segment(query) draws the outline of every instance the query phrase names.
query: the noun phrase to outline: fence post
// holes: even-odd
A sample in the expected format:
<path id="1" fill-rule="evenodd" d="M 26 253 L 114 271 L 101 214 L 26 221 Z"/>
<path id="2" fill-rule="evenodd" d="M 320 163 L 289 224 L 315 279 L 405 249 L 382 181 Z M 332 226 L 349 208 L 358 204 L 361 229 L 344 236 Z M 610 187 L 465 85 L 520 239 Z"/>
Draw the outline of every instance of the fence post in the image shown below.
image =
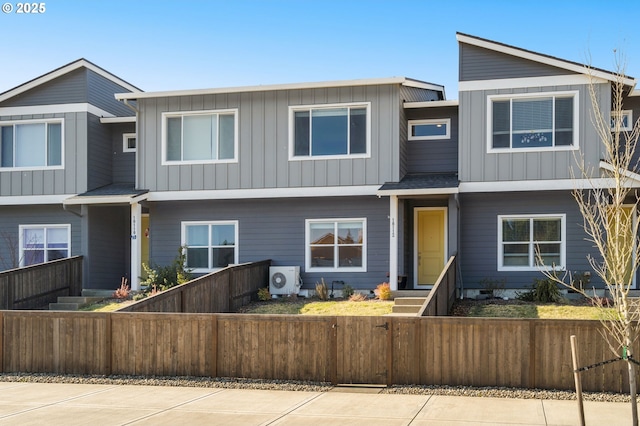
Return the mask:
<path id="1" fill-rule="evenodd" d="M 582 392 L 580 372 L 578 371 L 579 365 L 577 349 L 576 336 L 571 334 L 570 338 L 571 344 L 572 357 L 574 376 L 579 413 L 580 423 L 583 426 L 585 426 L 585 422 Z"/>

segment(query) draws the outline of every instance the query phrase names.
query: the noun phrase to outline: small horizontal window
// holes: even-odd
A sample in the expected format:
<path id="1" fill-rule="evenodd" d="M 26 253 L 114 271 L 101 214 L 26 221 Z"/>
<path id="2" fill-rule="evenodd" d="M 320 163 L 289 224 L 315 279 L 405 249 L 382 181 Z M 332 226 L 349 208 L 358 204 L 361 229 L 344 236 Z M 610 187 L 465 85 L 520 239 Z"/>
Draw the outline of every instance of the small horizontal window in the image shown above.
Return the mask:
<path id="1" fill-rule="evenodd" d="M 432 120 L 409 120 L 408 137 L 409 140 L 435 140 L 450 139 L 450 119 L 436 119 Z"/>
<path id="2" fill-rule="evenodd" d="M 631 131 L 633 126 L 633 110 L 624 110 L 619 113 L 615 112 L 612 112 L 611 117 L 611 130 L 616 132 L 616 126 L 619 126 L 619 131 Z M 619 120 L 615 119 L 619 117 Z"/>

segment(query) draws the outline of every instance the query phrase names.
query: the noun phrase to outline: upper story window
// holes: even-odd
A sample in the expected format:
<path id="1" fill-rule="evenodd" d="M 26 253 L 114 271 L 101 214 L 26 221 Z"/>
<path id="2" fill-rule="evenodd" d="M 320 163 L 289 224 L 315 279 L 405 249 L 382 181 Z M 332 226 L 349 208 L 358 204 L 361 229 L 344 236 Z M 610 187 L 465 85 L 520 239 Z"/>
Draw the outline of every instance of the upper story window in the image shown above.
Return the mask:
<path id="1" fill-rule="evenodd" d="M 450 119 L 431 119 L 427 120 L 410 120 L 408 123 L 408 140 L 435 140 L 450 139 Z"/>
<path id="2" fill-rule="evenodd" d="M 577 108 L 578 92 L 560 92 L 555 93 L 511 95 L 507 97 L 501 95 L 488 97 L 488 147 L 490 151 L 507 150 L 523 150 L 578 149 L 578 129 Z"/>
<path id="3" fill-rule="evenodd" d="M 60 225 L 19 225 L 20 266 L 27 266 L 69 257 L 70 255 L 71 228 L 69 224 L 64 224 Z"/>
<path id="4" fill-rule="evenodd" d="M 551 269 L 554 265 L 556 269 L 564 269 L 566 256 L 566 234 L 565 227 L 566 215 L 530 215 L 498 216 L 498 270 L 504 271 L 509 270 L 538 270 L 541 266 L 538 255 L 542 260 L 545 269 Z"/>
<path id="5" fill-rule="evenodd" d="M 134 133 L 127 133 L 123 134 L 123 152 L 136 152 L 136 134 Z"/>
<path id="6" fill-rule="evenodd" d="M 40 121 L 31 120 L 15 122 L 0 122 L 0 168 L 18 168 L 31 169 L 58 168 L 62 167 L 63 149 L 63 125 L 62 120 L 52 120 Z"/>
<path id="7" fill-rule="evenodd" d="M 237 110 L 204 111 L 184 113 L 163 113 L 163 164 L 183 163 L 200 163 L 233 162 L 237 161 Z"/>
<path id="8" fill-rule="evenodd" d="M 233 263 L 238 263 L 238 221 L 213 221 L 211 222 L 182 222 L 182 245 L 186 247 L 186 266 L 196 272 L 208 272 L 225 267 Z"/>
<path id="9" fill-rule="evenodd" d="M 310 219 L 306 221 L 306 270 L 319 272 L 346 271 L 352 271 L 361 272 L 366 271 L 366 219 L 348 219 Z"/>
<path id="10" fill-rule="evenodd" d="M 340 158 L 365 157 L 370 156 L 370 103 L 360 103 L 358 104 L 340 104 L 317 106 L 300 106 L 290 107 L 290 159 Z"/>
<path id="11" fill-rule="evenodd" d="M 620 131 L 631 131 L 633 124 L 633 110 L 622 110 L 619 115 L 615 110 L 611 115 L 611 130 L 614 131 L 616 130 L 616 117 L 620 117 L 619 121 Z"/>

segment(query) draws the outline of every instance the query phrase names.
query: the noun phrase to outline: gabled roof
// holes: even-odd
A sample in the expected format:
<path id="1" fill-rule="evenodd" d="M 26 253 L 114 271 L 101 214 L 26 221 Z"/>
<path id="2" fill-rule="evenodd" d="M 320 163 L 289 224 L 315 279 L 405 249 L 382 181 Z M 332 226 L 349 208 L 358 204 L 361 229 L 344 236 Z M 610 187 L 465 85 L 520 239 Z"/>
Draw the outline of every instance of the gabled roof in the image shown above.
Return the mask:
<path id="1" fill-rule="evenodd" d="M 590 74 L 597 78 L 601 78 L 608 81 L 616 81 L 617 76 L 615 72 L 610 71 L 571 61 L 539 53 L 479 37 L 457 32 L 456 37 L 459 42 L 491 50 L 513 56 L 563 69 L 575 73 L 588 75 Z M 633 87 L 637 81 L 632 77 L 624 75 L 622 80 L 625 85 Z"/>
<path id="2" fill-rule="evenodd" d="M 390 84 L 400 84 L 405 86 L 440 91 L 444 92 L 444 86 L 408 78 L 404 77 L 392 77 L 388 78 L 365 79 L 315 82 L 249 86 L 186 90 L 132 93 L 121 93 L 114 96 L 119 100 L 125 100 L 164 97 L 236 93 L 240 93 L 281 90 L 322 88 L 336 87 L 360 86 Z"/>
<path id="3" fill-rule="evenodd" d="M 34 79 L 31 80 L 16 87 L 0 94 L 0 102 L 11 98 L 55 79 L 78 69 L 84 67 L 121 86 L 133 92 L 141 92 L 141 89 L 136 87 L 114 75 L 102 68 L 83 58 L 81 58 Z"/>

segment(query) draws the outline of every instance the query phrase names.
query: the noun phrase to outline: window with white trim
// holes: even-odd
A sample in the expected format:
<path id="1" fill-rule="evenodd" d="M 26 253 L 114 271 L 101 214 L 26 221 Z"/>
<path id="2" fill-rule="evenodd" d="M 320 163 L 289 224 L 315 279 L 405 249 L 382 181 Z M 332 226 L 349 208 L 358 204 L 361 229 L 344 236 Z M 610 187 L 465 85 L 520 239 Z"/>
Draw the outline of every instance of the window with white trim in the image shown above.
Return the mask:
<path id="1" fill-rule="evenodd" d="M 633 110 L 624 110 L 619 112 L 613 111 L 611 114 L 611 130 L 614 131 L 616 130 L 616 125 L 619 125 L 619 131 L 631 131 L 633 126 Z M 619 120 L 615 119 L 620 116 Z"/>
<path id="2" fill-rule="evenodd" d="M 186 267 L 196 272 L 208 272 L 226 267 L 230 264 L 238 263 L 238 221 L 198 221 L 196 222 L 182 222 L 182 246 L 186 248 Z"/>
<path id="3" fill-rule="evenodd" d="M 450 139 L 450 119 L 431 119 L 427 120 L 408 120 L 408 140 L 435 140 Z"/>
<path id="4" fill-rule="evenodd" d="M 370 156 L 370 103 L 361 103 L 357 104 L 338 104 L 318 106 L 297 106 L 289 108 L 290 116 L 290 159 L 308 159 L 345 157 L 343 158 L 364 157 Z"/>
<path id="5" fill-rule="evenodd" d="M 306 270 L 320 272 L 343 271 L 351 271 L 362 272 L 366 271 L 366 219 L 362 218 L 344 219 L 306 219 Z"/>
<path id="6" fill-rule="evenodd" d="M 558 215 L 528 215 L 498 216 L 498 270 L 537 270 L 541 268 L 548 269 L 565 269 L 566 249 L 566 232 L 565 228 L 566 214 Z M 538 252 L 542 260 L 544 267 L 539 263 Z"/>
<path id="7" fill-rule="evenodd" d="M 0 169 L 14 168 L 29 169 L 60 168 L 62 164 L 63 154 L 63 122 L 60 118 L 53 120 L 33 120 L 14 122 L 0 122 Z"/>
<path id="8" fill-rule="evenodd" d="M 163 113 L 163 164 L 188 164 L 226 162 L 237 162 L 237 109 L 224 110 L 191 112 Z"/>
<path id="9" fill-rule="evenodd" d="M 19 225 L 19 253 L 20 259 L 19 263 L 21 267 L 37 264 L 70 257 L 71 249 L 71 228 L 70 224 L 62 224 L 60 225 Z"/>
<path id="10" fill-rule="evenodd" d="M 123 152 L 136 152 L 136 134 L 134 133 L 127 133 L 123 134 Z"/>
<path id="11" fill-rule="evenodd" d="M 490 151 L 509 150 L 523 150 L 576 149 L 578 145 L 578 92 L 559 92 L 555 93 L 508 95 L 510 96 L 497 95 L 488 97 L 488 147 Z"/>

